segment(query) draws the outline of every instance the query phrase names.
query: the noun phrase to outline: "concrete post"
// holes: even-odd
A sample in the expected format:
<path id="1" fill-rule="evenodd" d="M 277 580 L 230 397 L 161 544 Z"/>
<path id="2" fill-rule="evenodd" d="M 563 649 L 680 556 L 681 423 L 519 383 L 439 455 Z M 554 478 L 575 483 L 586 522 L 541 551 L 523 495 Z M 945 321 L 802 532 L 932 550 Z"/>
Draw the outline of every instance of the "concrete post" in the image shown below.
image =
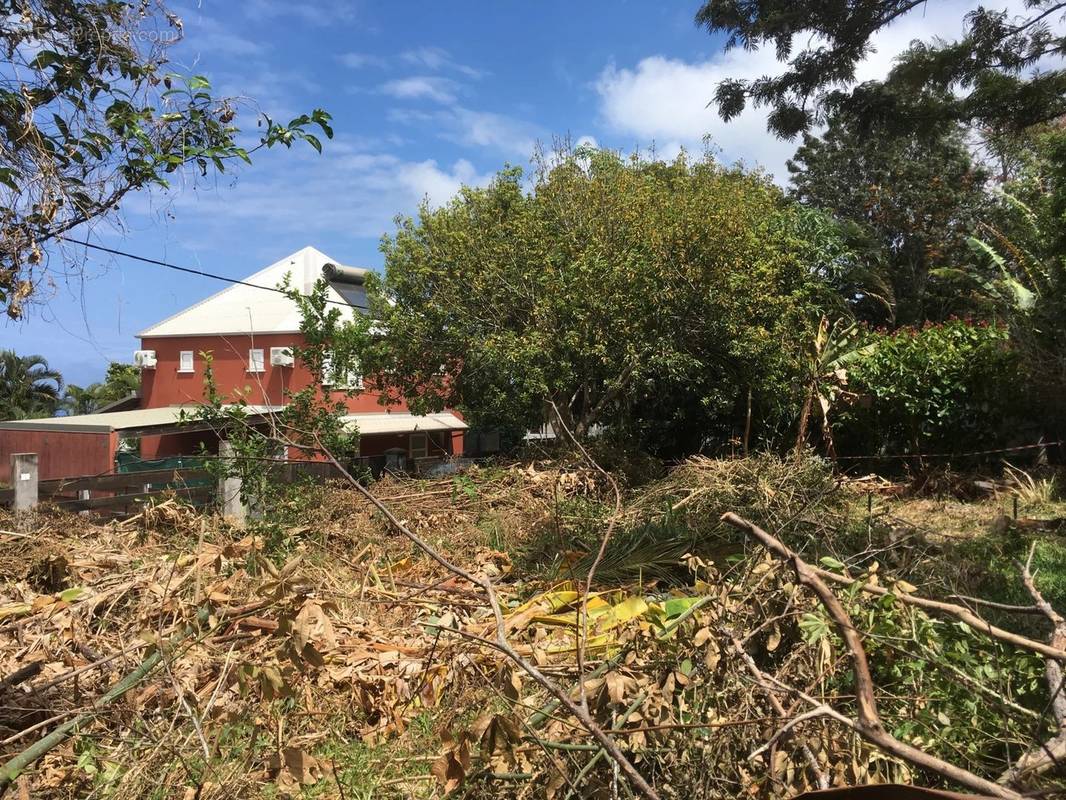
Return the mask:
<path id="1" fill-rule="evenodd" d="M 219 481 L 218 493 L 223 517 L 237 526 L 244 526 L 247 516 L 247 509 L 242 500 L 241 494 L 242 484 L 240 477 L 222 476 Z M 219 454 L 222 459 L 233 458 L 233 446 L 228 442 L 222 441 L 219 447 Z M 226 462 L 222 461 L 223 465 L 226 466 Z"/>
<path id="2" fill-rule="evenodd" d="M 30 512 L 38 503 L 38 455 L 34 453 L 13 453 L 10 458 L 11 468 L 11 478 L 14 489 L 14 497 L 13 508 L 15 512 Z"/>

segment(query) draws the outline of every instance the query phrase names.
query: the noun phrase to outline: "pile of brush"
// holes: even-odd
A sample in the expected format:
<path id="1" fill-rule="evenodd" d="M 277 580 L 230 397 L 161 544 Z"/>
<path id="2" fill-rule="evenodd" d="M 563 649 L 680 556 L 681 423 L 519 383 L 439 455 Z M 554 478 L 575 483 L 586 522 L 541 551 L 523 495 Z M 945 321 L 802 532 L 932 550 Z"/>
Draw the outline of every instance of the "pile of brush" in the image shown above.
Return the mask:
<path id="1" fill-rule="evenodd" d="M 1031 639 L 994 626 L 973 608 L 928 598 L 876 550 L 832 552 L 830 533 L 847 509 L 825 464 L 755 458 L 726 461 L 694 459 L 641 490 L 618 488 L 596 468 L 526 464 L 434 481 L 387 480 L 373 486 L 379 505 L 351 490 L 326 489 L 284 501 L 292 505 L 240 532 L 214 517 L 174 508 L 149 509 L 128 524 L 97 525 L 83 516 L 43 514 L 16 535 L 13 520 L 0 520 L 0 760 L 0 788 L 14 781 L 31 797 L 255 796 L 494 797 L 789 797 L 811 788 L 881 781 L 918 782 L 933 786 L 1000 786 L 1005 798 L 1066 788 L 1060 762 L 1040 756 L 1066 742 L 1045 673 L 1065 653 L 1055 631 Z M 541 528 L 561 537 L 558 560 L 549 571 L 485 540 L 486 518 L 515 525 L 506 535 Z M 1017 611 L 1054 625 L 1027 570 L 1018 578 L 1033 591 L 1034 603 Z M 721 520 L 726 511 L 738 511 L 778 538 Z"/>

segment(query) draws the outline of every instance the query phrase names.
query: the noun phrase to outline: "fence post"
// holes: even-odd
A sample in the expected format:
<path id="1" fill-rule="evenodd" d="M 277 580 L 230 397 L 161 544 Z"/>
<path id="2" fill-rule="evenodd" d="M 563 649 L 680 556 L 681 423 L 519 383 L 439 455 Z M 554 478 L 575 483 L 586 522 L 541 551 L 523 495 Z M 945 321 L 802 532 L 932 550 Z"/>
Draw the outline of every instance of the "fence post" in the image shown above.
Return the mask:
<path id="1" fill-rule="evenodd" d="M 38 504 L 38 453 L 13 453 L 10 458 L 11 468 L 11 478 L 14 489 L 13 510 L 18 513 L 31 511 Z"/>
<path id="2" fill-rule="evenodd" d="M 247 508 L 244 504 L 241 497 L 242 483 L 240 476 L 229 476 L 225 474 L 219 480 L 218 492 L 222 515 L 232 523 L 239 526 L 244 526 L 247 516 Z M 223 461 L 223 466 L 227 466 L 225 459 L 232 458 L 233 454 L 233 445 L 223 440 L 219 446 L 219 454 Z"/>

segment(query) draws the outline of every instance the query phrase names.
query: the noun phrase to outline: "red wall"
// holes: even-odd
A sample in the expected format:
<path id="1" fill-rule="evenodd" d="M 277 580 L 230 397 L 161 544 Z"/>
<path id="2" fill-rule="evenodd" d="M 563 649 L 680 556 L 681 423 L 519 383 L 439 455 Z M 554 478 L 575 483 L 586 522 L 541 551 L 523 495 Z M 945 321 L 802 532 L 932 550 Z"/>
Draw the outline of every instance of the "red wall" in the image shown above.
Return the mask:
<path id="1" fill-rule="evenodd" d="M 249 404 L 284 405 L 287 394 L 307 387 L 313 381 L 310 372 L 298 363 L 293 367 L 274 367 L 269 364 L 270 347 L 290 347 L 303 342 L 300 334 L 271 334 L 265 335 L 162 337 L 142 339 L 142 349 L 156 351 L 156 368 L 141 370 L 142 408 L 198 403 L 203 401 L 204 361 L 201 351 L 212 351 L 216 384 L 225 398 L 232 397 L 234 390 L 250 389 L 245 398 Z M 5 430 L 0 433 L 0 481 L 9 482 L 10 454 L 18 452 L 38 452 L 40 480 L 102 474 L 113 470 L 117 439 L 115 434 Z M 141 437 L 141 456 L 148 459 L 177 455 L 194 455 L 200 451 L 200 442 L 206 443 L 209 450 L 217 452 L 217 439 L 209 432 Z M 409 449 L 409 435 L 362 436 L 359 449 L 364 456 L 379 455 L 389 448 Z M 386 410 L 378 401 L 379 392 L 365 391 L 350 397 L 335 392 L 335 398 L 343 400 L 351 413 L 380 413 Z M 429 455 L 463 454 L 463 431 L 432 433 L 435 446 L 429 446 Z M 248 350 L 253 347 L 264 349 L 264 373 L 248 373 Z M 193 373 L 178 373 L 179 353 L 184 350 L 194 351 Z M 402 402 L 389 408 L 402 412 L 408 409 Z"/>
<path id="2" fill-rule="evenodd" d="M 232 398 L 235 390 L 249 390 L 245 398 L 250 405 L 285 405 L 288 395 L 312 384 L 311 372 L 298 362 L 292 367 L 274 367 L 269 364 L 270 347 L 293 347 L 303 343 L 301 334 L 259 334 L 223 336 L 160 337 L 142 339 L 142 349 L 156 351 L 156 368 L 141 370 L 143 408 L 203 402 L 205 361 L 200 352 L 212 352 L 215 383 L 224 398 Z M 201 440 L 217 451 L 217 440 L 209 433 L 191 433 L 160 437 L 142 437 L 141 454 L 144 459 L 198 453 Z M 350 413 L 380 413 L 386 410 L 379 402 L 380 393 L 368 389 L 348 398 L 344 392 L 333 393 L 333 398 L 344 401 Z M 408 450 L 408 435 L 362 436 L 360 447 L 361 455 L 378 455 L 395 446 Z M 431 455 L 442 450 L 456 454 L 463 453 L 463 431 L 455 431 L 450 435 L 443 433 L 433 434 L 440 448 L 430 447 Z M 248 350 L 254 347 L 264 350 L 264 373 L 248 373 Z M 193 373 L 178 373 L 180 353 L 189 349 L 194 352 Z M 388 408 L 400 412 L 407 411 L 406 403 L 401 402 Z M 301 457 L 295 451 L 290 457 Z"/>
<path id="3" fill-rule="evenodd" d="M 17 430 L 0 430 L 0 482 L 10 483 L 10 457 L 12 453 L 38 453 L 38 479 L 44 480 L 105 474 L 113 471 L 118 436 L 111 433 L 101 433 Z"/>
<path id="4" fill-rule="evenodd" d="M 142 339 L 142 349 L 155 351 L 157 360 L 156 368 L 142 370 L 142 407 L 150 408 L 201 402 L 203 398 L 204 360 L 200 352 L 212 351 L 215 382 L 223 398 L 229 398 L 234 390 L 251 389 L 245 398 L 249 404 L 283 405 L 287 402 L 286 394 L 306 388 L 313 381 L 310 372 L 298 362 L 294 367 L 274 367 L 269 364 L 270 347 L 291 347 L 303 342 L 300 334 L 263 334 L 258 335 L 172 337 Z M 335 393 L 336 399 L 344 399 L 351 413 L 379 413 L 385 409 L 378 403 L 379 392 L 366 391 L 345 400 L 343 392 Z M 264 349 L 264 373 L 248 373 L 248 350 L 254 347 Z M 184 350 L 194 351 L 194 372 L 178 373 L 180 353 Z M 403 402 L 390 407 L 396 410 L 407 410 Z"/>

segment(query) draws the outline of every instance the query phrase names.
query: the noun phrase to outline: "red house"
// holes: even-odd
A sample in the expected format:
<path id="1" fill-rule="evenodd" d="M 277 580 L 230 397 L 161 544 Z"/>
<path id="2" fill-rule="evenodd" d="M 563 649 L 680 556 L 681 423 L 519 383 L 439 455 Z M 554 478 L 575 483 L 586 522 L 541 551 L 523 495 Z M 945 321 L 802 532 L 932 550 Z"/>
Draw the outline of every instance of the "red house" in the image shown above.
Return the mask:
<path id="1" fill-rule="evenodd" d="M 299 307 L 276 289 L 287 276 L 290 285 L 306 293 L 323 277 L 329 282 L 330 298 L 348 315 L 366 312 L 364 269 L 342 266 L 315 248 L 307 247 L 140 332 L 141 347 L 133 356 L 142 373 L 139 398 L 131 398 L 124 409 L 69 417 L 0 422 L 0 481 L 8 481 L 10 452 L 38 452 L 40 480 L 112 472 L 121 440 L 138 441 L 140 458 L 148 460 L 180 455 L 195 455 L 203 445 L 217 450 L 217 437 L 205 426 L 182 422 L 182 415 L 203 401 L 205 354 L 210 351 L 217 389 L 224 397 L 240 390 L 252 413 L 264 419 L 284 406 L 290 393 L 307 387 L 315 380 L 307 368 L 292 358 L 292 348 L 301 344 Z M 403 404 L 384 407 L 372 387 L 363 388 L 361 376 L 348 375 L 348 387 L 322 386 L 320 390 L 343 400 L 349 412 L 345 419 L 359 430 L 361 457 L 386 457 L 405 463 L 462 454 L 465 424 L 454 411 L 424 416 L 412 415 Z M 293 450 L 291 458 L 306 457 Z"/>

